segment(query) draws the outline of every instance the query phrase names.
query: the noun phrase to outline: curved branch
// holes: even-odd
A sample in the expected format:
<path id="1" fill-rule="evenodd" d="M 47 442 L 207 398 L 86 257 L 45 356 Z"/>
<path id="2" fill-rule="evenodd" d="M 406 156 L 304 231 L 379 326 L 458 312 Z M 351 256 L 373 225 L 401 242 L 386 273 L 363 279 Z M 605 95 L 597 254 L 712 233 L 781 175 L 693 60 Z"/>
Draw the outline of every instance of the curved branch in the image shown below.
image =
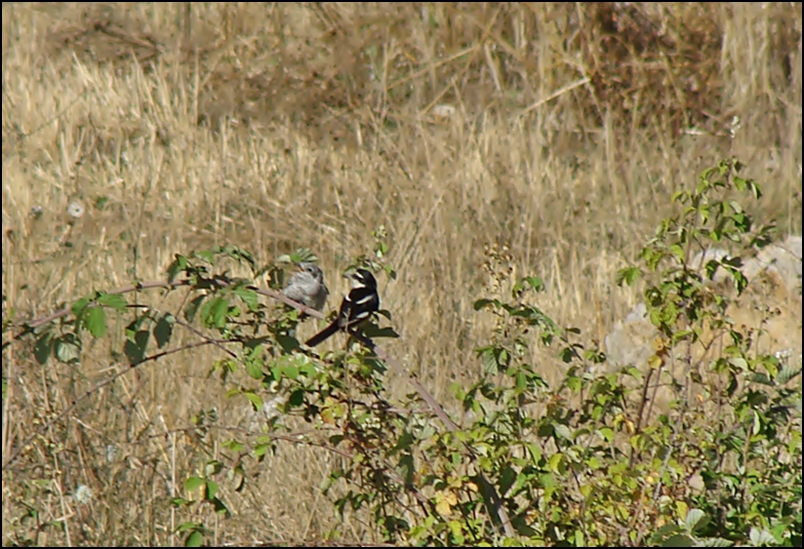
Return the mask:
<path id="1" fill-rule="evenodd" d="M 137 291 L 159 288 L 171 290 L 180 287 L 197 285 L 207 287 L 225 288 L 233 285 L 229 281 L 216 277 L 215 278 L 205 279 L 195 282 L 190 279 L 184 279 L 172 282 L 158 281 L 141 282 L 109 291 L 103 293 L 107 295 L 120 295 Z M 72 311 L 71 307 L 67 307 L 46 316 L 26 321 L 14 323 L 12 326 L 23 329 L 3 343 L 3 349 L 12 342 L 18 340 L 40 326 L 69 315 Z M 281 293 L 270 289 L 264 289 L 253 285 L 246 286 L 246 288 L 259 294 L 279 301 L 313 317 L 323 319 L 324 315 L 320 312 L 295 301 Z M 88 306 L 97 305 L 97 301 L 92 301 Z"/>

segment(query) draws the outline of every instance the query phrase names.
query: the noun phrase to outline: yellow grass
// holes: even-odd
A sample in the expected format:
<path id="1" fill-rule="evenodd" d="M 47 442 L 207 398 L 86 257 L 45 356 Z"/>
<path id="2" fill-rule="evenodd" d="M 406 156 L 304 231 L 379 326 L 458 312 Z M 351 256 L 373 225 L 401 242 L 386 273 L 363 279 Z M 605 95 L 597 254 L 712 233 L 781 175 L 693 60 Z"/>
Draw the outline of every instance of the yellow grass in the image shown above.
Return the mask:
<path id="1" fill-rule="evenodd" d="M 490 320 L 471 308 L 484 291 L 486 245 L 508 244 L 515 276 L 543 276 L 549 290 L 536 299 L 544 311 L 562 324 L 578 326 L 586 338 L 600 340 L 639 300 L 637 293 L 614 286 L 614 271 L 631 259 L 669 207 L 671 193 L 694 182 L 699 170 L 730 154 L 741 159 L 766 193 L 753 212 L 762 221 L 776 220 L 782 233 L 801 233 L 801 149 L 801 3 L 637 4 L 627 12 L 590 4 L 110 3 L 3 3 L 3 318 L 36 318 L 93 291 L 162 278 L 174 254 L 229 243 L 252 250 L 262 265 L 303 245 L 319 255 L 336 302 L 345 286 L 338 275 L 354 256 L 372 251 L 371 231 L 384 226 L 397 279 L 380 279 L 381 296 L 401 337 L 387 346 L 438 398 L 448 401 L 450 382 L 466 382 L 483 369 L 472 350 L 487 338 Z M 357 516 L 341 521 L 318 488 L 337 456 L 286 442 L 260 466 L 249 465 L 250 481 L 241 493 L 232 479 L 220 488 L 235 515 L 229 520 L 171 512 L 168 501 L 188 475 L 198 473 L 202 455 L 221 456 L 222 433 L 200 441 L 184 432 L 193 414 L 216 408 L 220 425 L 248 428 L 253 419 L 244 401 L 225 398 L 221 384 L 206 374 L 219 352 L 177 354 L 124 375 L 46 431 L 3 476 L 3 544 L 29 539 L 43 545 L 154 544 L 180 543 L 171 530 L 186 520 L 206 521 L 212 543 L 250 544 L 267 541 L 317 539 L 334 529 L 342 539 L 365 542 L 377 538 Z M 3 454 L 96 383 L 123 367 L 101 345 L 87 349 L 79 366 L 37 365 L 23 347 L 4 351 Z M 559 372 L 549 352 L 538 356 L 549 380 Z M 66 209 L 75 199 L 85 206 L 84 216 L 73 221 Z M 151 295 L 141 300 L 165 308 L 178 303 Z M 93 490 L 86 504 L 75 497 L 80 484 Z M 396 395 L 410 390 L 390 382 Z M 41 526 L 60 520 L 65 528 Z"/>

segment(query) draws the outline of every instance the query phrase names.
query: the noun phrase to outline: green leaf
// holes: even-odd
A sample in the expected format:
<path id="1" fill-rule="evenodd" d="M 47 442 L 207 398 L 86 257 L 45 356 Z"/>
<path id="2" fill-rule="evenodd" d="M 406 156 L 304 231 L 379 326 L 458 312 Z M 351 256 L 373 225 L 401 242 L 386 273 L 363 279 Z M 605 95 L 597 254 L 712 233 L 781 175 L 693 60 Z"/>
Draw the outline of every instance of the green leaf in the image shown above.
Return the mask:
<path id="1" fill-rule="evenodd" d="M 102 306 L 96 306 L 87 310 L 84 321 L 87 328 L 94 337 L 97 338 L 103 337 L 106 333 L 107 329 L 105 312 Z"/>
<path id="2" fill-rule="evenodd" d="M 285 376 L 293 380 L 297 379 L 299 375 L 299 368 L 292 364 L 287 364 L 281 367 L 281 371 Z"/>
<path id="3" fill-rule="evenodd" d="M 185 490 L 189 491 L 193 491 L 203 486 L 205 482 L 204 479 L 197 477 L 190 477 L 185 480 L 184 486 Z"/>
<path id="4" fill-rule="evenodd" d="M 198 530 L 203 526 L 190 521 L 180 524 L 176 529 L 177 532 L 182 532 Z"/>
<path id="5" fill-rule="evenodd" d="M 57 359 L 65 363 L 75 363 L 79 361 L 81 349 L 81 341 L 74 333 L 67 333 L 59 337 L 54 340 L 55 348 L 55 355 Z"/>
<path id="6" fill-rule="evenodd" d="M 682 534 L 678 534 L 670 537 L 662 543 L 661 547 L 691 547 L 695 546 L 695 542 L 689 536 Z"/>
<path id="7" fill-rule="evenodd" d="M 491 347 L 487 347 L 480 350 L 479 355 L 485 367 L 486 372 L 492 375 L 498 373 L 497 366 L 497 362 L 494 350 L 495 349 Z"/>
<path id="8" fill-rule="evenodd" d="M 255 311 L 259 309 L 259 303 L 258 294 L 253 290 L 247 288 L 241 287 L 236 287 L 233 293 L 242 299 L 244 303 L 246 303 L 250 311 Z"/>
<path id="9" fill-rule="evenodd" d="M 205 486 L 205 500 L 213 500 L 217 494 L 218 488 L 218 484 L 211 480 L 207 480 Z"/>
<path id="10" fill-rule="evenodd" d="M 254 411 L 260 411 L 263 406 L 263 400 L 260 396 L 255 393 L 251 391 L 247 391 L 244 393 L 252 405 Z"/>
<path id="11" fill-rule="evenodd" d="M 302 405 L 304 401 L 305 395 L 305 390 L 301 389 L 293 391 L 288 399 L 288 406 L 292 408 L 296 408 Z"/>
<path id="12" fill-rule="evenodd" d="M 705 547 L 731 547 L 735 546 L 734 542 L 723 538 L 714 537 L 716 538 L 704 538 L 701 540 L 699 540 L 698 546 Z"/>
<path id="13" fill-rule="evenodd" d="M 611 428 L 607 427 L 602 427 L 598 432 L 600 436 L 606 440 L 606 442 L 611 443 L 614 439 L 614 432 Z"/>
<path id="14" fill-rule="evenodd" d="M 127 307 L 128 303 L 124 296 L 117 294 L 103 294 L 98 297 L 97 301 L 100 305 L 118 310 L 123 310 Z"/>
<path id="15" fill-rule="evenodd" d="M 129 337 L 124 344 L 124 353 L 132 366 L 139 364 L 145 357 L 148 341 L 150 336 L 150 332 L 146 330 L 139 330 L 133 334 L 133 337 Z"/>
<path id="16" fill-rule="evenodd" d="M 168 282 L 172 283 L 180 272 L 184 271 L 187 266 L 188 261 L 187 257 L 180 254 L 175 254 L 174 260 L 170 265 L 167 270 L 168 278 Z"/>
<path id="17" fill-rule="evenodd" d="M 206 297 L 205 295 L 199 295 L 188 303 L 184 308 L 184 317 L 188 322 L 192 322 L 200 306 L 203 302 Z"/>
<path id="18" fill-rule="evenodd" d="M 222 329 L 226 324 L 226 320 L 229 308 L 229 302 L 224 296 L 215 296 L 201 307 L 202 320 L 206 326 Z"/>
<path id="19" fill-rule="evenodd" d="M 580 377 L 576 376 L 568 376 L 565 381 L 566 386 L 573 392 L 576 393 L 581 390 L 582 386 L 582 381 Z"/>
<path id="20" fill-rule="evenodd" d="M 696 508 L 694 508 L 689 510 L 685 518 L 685 527 L 688 533 L 694 534 L 696 530 L 704 527 L 709 521 L 709 520 L 705 512 Z"/>
<path id="21" fill-rule="evenodd" d="M 561 453 L 557 452 L 550 457 L 548 461 L 548 469 L 553 472 L 557 473 L 562 474 L 566 468 L 565 456 Z"/>
<path id="22" fill-rule="evenodd" d="M 248 360 L 245 364 L 246 371 L 250 377 L 254 379 L 259 380 L 263 378 L 263 373 L 261 365 L 258 361 L 254 360 Z"/>
<path id="23" fill-rule="evenodd" d="M 220 498 L 215 497 L 210 500 L 216 513 L 228 516 L 232 514 L 227 507 Z"/>
<path id="24" fill-rule="evenodd" d="M 526 446 L 530 454 L 530 456 L 534 464 L 538 464 L 541 460 L 542 456 L 542 452 L 541 447 L 537 444 L 531 443 L 527 443 Z"/>
<path id="25" fill-rule="evenodd" d="M 566 425 L 559 423 L 554 423 L 553 426 L 555 434 L 560 438 L 562 438 L 568 441 L 573 442 L 572 434 L 570 430 Z"/>
<path id="26" fill-rule="evenodd" d="M 34 355 L 39 364 L 45 364 L 53 351 L 54 345 L 54 339 L 51 332 L 49 331 L 43 333 L 38 337 L 34 346 Z"/>
<path id="27" fill-rule="evenodd" d="M 786 365 L 779 371 L 777 378 L 777 383 L 783 385 L 795 377 L 797 377 L 803 368 Z"/>
<path id="28" fill-rule="evenodd" d="M 616 274 L 615 282 L 618 286 L 622 286 L 623 282 L 630 286 L 632 286 L 637 279 L 643 274 L 640 269 L 636 267 L 624 267 L 626 268 L 619 269 Z"/>
<path id="29" fill-rule="evenodd" d="M 487 299 L 483 298 L 475 301 L 473 305 L 475 311 L 481 310 L 491 304 L 498 305 L 500 303 L 495 300 Z"/>
<path id="30" fill-rule="evenodd" d="M 741 357 L 734 357 L 729 359 L 729 363 L 736 368 L 742 371 L 747 371 L 749 368 L 747 360 Z"/>
<path id="31" fill-rule="evenodd" d="M 244 444 L 234 439 L 227 440 L 223 444 L 224 447 L 233 452 L 241 452 L 245 448 Z"/>
<path id="32" fill-rule="evenodd" d="M 91 298 L 85 298 L 87 297 L 76 300 L 72 305 L 71 308 L 72 313 L 77 317 L 80 317 L 82 312 L 92 300 Z"/>
<path id="33" fill-rule="evenodd" d="M 205 250 L 193 252 L 193 255 L 203 260 L 209 264 L 213 266 L 215 265 L 215 255 L 217 254 L 217 250 Z"/>
<path id="34" fill-rule="evenodd" d="M 765 529 L 759 530 L 753 527 L 750 528 L 749 538 L 753 547 L 768 546 L 776 546 L 778 544 L 773 535 Z"/>
<path id="35" fill-rule="evenodd" d="M 672 254 L 681 262 L 683 262 L 685 257 L 685 252 L 683 247 L 679 244 L 672 244 L 669 249 Z"/>
<path id="36" fill-rule="evenodd" d="M 175 317 L 170 313 L 165 313 L 160 315 L 154 328 L 153 331 L 158 347 L 163 348 L 170 340 L 172 335 L 173 327 L 176 321 Z"/>
<path id="37" fill-rule="evenodd" d="M 191 532 L 188 536 L 185 541 L 185 547 L 200 547 L 203 542 L 203 535 L 197 530 Z"/>

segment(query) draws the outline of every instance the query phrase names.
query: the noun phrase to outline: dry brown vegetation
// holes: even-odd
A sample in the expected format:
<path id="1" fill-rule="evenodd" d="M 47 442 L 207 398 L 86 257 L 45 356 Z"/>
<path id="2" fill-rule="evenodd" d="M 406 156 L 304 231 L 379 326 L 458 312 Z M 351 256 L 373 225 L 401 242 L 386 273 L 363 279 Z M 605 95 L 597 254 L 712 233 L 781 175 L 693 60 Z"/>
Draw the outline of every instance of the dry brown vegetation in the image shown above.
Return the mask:
<path id="1" fill-rule="evenodd" d="M 775 220 L 782 234 L 801 232 L 802 100 L 801 3 L 545 3 L 341 3 L 3 3 L 3 302 L 4 318 L 33 319 L 94 291 L 162 277 L 174 254 L 230 243 L 252 250 L 263 265 L 303 245 L 318 254 L 335 297 L 345 288 L 335 273 L 374 244 L 371 232 L 384 226 L 397 279 L 380 279 L 381 295 L 401 338 L 387 345 L 439 399 L 448 396 L 447 386 L 482 370 L 472 351 L 486 336 L 491 321 L 471 309 L 487 281 L 482 267 L 489 244 L 509 245 L 513 277 L 539 274 L 548 286 L 538 305 L 562 324 L 577 326 L 598 341 L 640 300 L 638 294 L 614 286 L 614 272 L 632 257 L 670 206 L 671 193 L 693 182 L 698 171 L 724 157 L 738 156 L 766 193 L 753 213 L 764 222 Z M 43 433 L 3 475 L 3 543 L 164 545 L 181 541 L 171 531 L 179 520 L 169 508 L 172 487 L 198 467 L 196 440 L 183 432 L 194 413 L 215 408 L 221 425 L 248 428 L 253 417 L 244 402 L 225 398 L 219 382 L 206 376 L 216 351 L 178 354 L 123 375 Z M 233 518 L 210 519 L 212 544 L 318 539 L 335 529 L 343 540 L 369 542 L 376 538 L 357 515 L 341 521 L 318 488 L 336 455 L 287 443 L 268 459 L 241 493 L 224 485 Z M 3 455 L 93 385 L 122 368 L 101 346 L 87 349 L 79 366 L 37 364 L 20 348 L 3 351 Z M 80 219 L 66 214 L 72 200 L 86 208 Z M 556 366 L 548 355 L 540 358 L 550 378 Z M 88 502 L 76 496 L 81 484 L 93 491 Z"/>

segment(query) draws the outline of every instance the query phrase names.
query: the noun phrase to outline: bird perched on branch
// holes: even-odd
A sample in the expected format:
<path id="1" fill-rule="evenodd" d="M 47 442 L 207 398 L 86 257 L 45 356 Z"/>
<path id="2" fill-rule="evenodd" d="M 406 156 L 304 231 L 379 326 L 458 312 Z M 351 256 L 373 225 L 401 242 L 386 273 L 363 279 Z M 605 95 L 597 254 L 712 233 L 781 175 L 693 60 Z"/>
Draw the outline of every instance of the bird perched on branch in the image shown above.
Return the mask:
<path id="1" fill-rule="evenodd" d="M 291 276 L 282 292 L 285 296 L 310 308 L 320 311 L 324 308 L 329 292 L 324 280 L 323 272 L 316 264 L 308 262 L 302 262 L 298 265 L 301 270 Z"/>
<path id="2" fill-rule="evenodd" d="M 374 312 L 379 309 L 380 301 L 377 291 L 377 283 L 375 278 L 368 270 L 360 268 L 346 275 L 352 282 L 352 289 L 342 300 L 338 314 L 331 324 L 307 341 L 306 345 L 312 347 L 319 344 L 340 330 L 347 331 L 369 317 Z"/>

